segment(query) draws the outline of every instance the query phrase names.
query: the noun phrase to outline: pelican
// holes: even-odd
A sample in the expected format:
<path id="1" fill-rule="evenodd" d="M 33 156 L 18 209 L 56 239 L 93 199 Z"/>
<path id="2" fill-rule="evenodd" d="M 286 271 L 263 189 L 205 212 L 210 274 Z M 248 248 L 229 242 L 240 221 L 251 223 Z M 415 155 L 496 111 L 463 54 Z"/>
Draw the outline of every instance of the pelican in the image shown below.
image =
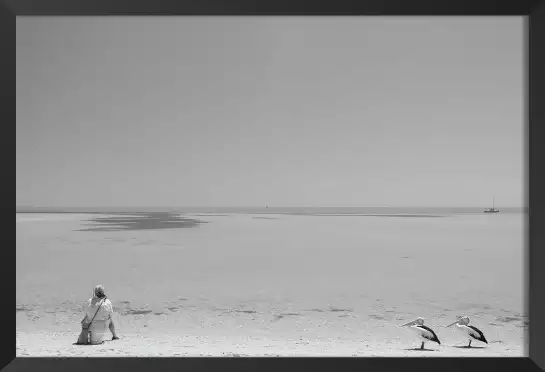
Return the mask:
<path id="1" fill-rule="evenodd" d="M 408 326 L 418 334 L 423 340 L 420 349 L 423 350 L 425 341 L 433 341 L 441 344 L 437 336 L 434 331 L 430 328 L 424 325 L 424 319 L 420 317 L 401 326 Z"/>
<path id="2" fill-rule="evenodd" d="M 446 327 L 450 327 L 456 324 L 456 329 L 463 333 L 467 337 L 469 338 L 469 344 L 466 346 L 470 349 L 472 340 L 473 339 L 489 344 L 488 343 L 482 331 L 475 327 L 469 324 L 470 320 L 468 316 L 462 316 L 455 322 Z"/>

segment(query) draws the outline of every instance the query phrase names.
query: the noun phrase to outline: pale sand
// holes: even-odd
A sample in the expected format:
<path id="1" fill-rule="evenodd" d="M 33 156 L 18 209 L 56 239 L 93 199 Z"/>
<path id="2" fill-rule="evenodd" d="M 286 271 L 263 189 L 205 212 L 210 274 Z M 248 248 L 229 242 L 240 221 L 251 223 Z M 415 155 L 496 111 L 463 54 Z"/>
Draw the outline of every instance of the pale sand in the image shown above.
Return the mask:
<path id="1" fill-rule="evenodd" d="M 517 357 L 526 355 L 520 344 L 501 342 L 497 342 L 481 348 L 461 348 L 454 345 L 439 345 L 427 342 L 425 351 L 418 350 L 418 341 L 412 343 L 396 338 L 380 341 L 355 340 L 294 337 L 252 337 L 234 336 L 224 337 L 160 335 L 123 335 L 121 340 L 107 341 L 100 345 L 82 346 L 73 344 L 79 333 L 65 332 L 44 332 L 26 333 L 18 332 L 16 357 L 33 356 L 52 356 L 75 357 L 89 356 L 108 357 L 131 357 L 224 356 L 228 357 L 245 356 L 259 357 L 268 356 L 314 356 L 405 357 Z"/>
<path id="2" fill-rule="evenodd" d="M 452 312 L 439 312 L 432 314 L 426 323 L 435 330 L 442 343 L 425 342 L 426 350 L 411 350 L 420 347 L 420 342 L 410 330 L 398 326 L 413 317 L 396 315 L 387 310 L 380 313 L 372 310 L 377 306 L 366 305 L 359 310 L 354 311 L 325 307 L 311 309 L 306 306 L 281 310 L 275 309 L 266 303 L 253 303 L 260 311 L 248 310 L 246 306 L 230 307 L 224 302 L 220 308 L 205 301 L 194 301 L 195 305 L 180 306 L 178 310 L 169 314 L 117 315 L 117 330 L 121 339 L 90 346 L 73 345 L 78 336 L 78 314 L 50 313 L 34 310 L 32 317 L 18 312 L 17 329 L 17 356 L 258 356 L 422 356 L 464 356 L 486 357 L 501 356 L 518 357 L 526 355 L 525 342 L 525 332 L 527 328 L 523 319 L 514 317 L 499 321 L 503 317 L 494 315 L 494 310 L 488 315 L 476 315 L 472 318 L 477 326 L 483 330 L 489 342 L 488 346 L 474 340 L 472 349 L 460 348 L 468 342 L 453 329 L 443 327 L 456 317 Z"/>

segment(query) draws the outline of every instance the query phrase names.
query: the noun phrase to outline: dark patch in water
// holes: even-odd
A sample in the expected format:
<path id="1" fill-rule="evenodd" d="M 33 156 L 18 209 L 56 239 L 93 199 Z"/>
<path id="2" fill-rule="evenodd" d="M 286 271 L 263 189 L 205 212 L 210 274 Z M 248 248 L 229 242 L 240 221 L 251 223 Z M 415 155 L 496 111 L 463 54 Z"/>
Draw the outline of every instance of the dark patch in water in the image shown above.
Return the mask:
<path id="1" fill-rule="evenodd" d="M 374 314 L 370 314 L 372 315 L 367 315 L 371 318 L 378 320 L 387 320 L 387 318 L 383 316 Z"/>
<path id="2" fill-rule="evenodd" d="M 352 312 L 352 310 L 351 309 L 347 309 L 335 308 L 333 307 L 328 310 L 330 312 Z"/>
<path id="3" fill-rule="evenodd" d="M 34 310 L 32 308 L 27 306 L 28 305 L 16 305 L 16 312 L 23 311 L 30 311 Z"/>
<path id="4" fill-rule="evenodd" d="M 61 312 L 67 312 L 67 310 L 66 309 L 54 308 L 52 309 L 45 309 L 44 312 L 47 313 L 51 314 Z"/>
<path id="5" fill-rule="evenodd" d="M 274 217 L 253 217 L 251 218 L 258 219 L 268 219 L 272 220 L 273 219 L 278 219 Z"/>
<path id="6" fill-rule="evenodd" d="M 285 316 L 299 316 L 302 314 L 296 313 L 283 313 L 280 315 Z"/>
<path id="7" fill-rule="evenodd" d="M 405 259 L 409 259 L 413 257 L 410 256 L 403 256 L 399 258 Z"/>
<path id="8" fill-rule="evenodd" d="M 256 311 L 252 310 L 235 310 L 235 312 L 240 313 L 254 314 L 257 313 Z"/>
<path id="9" fill-rule="evenodd" d="M 125 314 L 136 315 L 143 315 L 147 314 L 152 313 L 152 310 L 137 310 L 129 309 L 124 311 Z"/>
<path id="10" fill-rule="evenodd" d="M 501 312 L 506 313 L 512 314 L 515 315 L 519 315 L 518 313 L 508 310 L 504 309 L 500 309 Z"/>
<path id="11" fill-rule="evenodd" d="M 319 312 L 352 312 L 352 310 L 350 309 L 344 309 L 332 307 L 331 307 L 327 309 L 320 309 L 314 308 L 306 311 Z"/>
<path id="12" fill-rule="evenodd" d="M 280 313 L 282 314 L 275 315 L 275 319 L 272 321 L 278 321 L 284 318 L 285 317 L 295 316 L 299 316 L 302 314 L 296 313 Z"/>
<path id="13" fill-rule="evenodd" d="M 172 312 L 176 312 L 180 309 L 177 307 L 168 307 L 166 308 Z"/>
<path id="14" fill-rule="evenodd" d="M 501 317 L 497 317 L 496 320 L 503 323 L 510 323 L 515 321 L 522 320 L 518 317 L 513 317 L 507 316 L 503 317 L 499 316 Z"/>
<path id="15" fill-rule="evenodd" d="M 135 213 L 135 216 L 111 217 L 95 217 L 85 221 L 92 223 L 89 228 L 76 230 L 79 231 L 113 231 L 136 230 L 150 230 L 165 229 L 186 228 L 197 227 L 199 224 L 208 222 L 182 217 L 176 214 L 165 212 L 154 212 L 152 213 Z"/>

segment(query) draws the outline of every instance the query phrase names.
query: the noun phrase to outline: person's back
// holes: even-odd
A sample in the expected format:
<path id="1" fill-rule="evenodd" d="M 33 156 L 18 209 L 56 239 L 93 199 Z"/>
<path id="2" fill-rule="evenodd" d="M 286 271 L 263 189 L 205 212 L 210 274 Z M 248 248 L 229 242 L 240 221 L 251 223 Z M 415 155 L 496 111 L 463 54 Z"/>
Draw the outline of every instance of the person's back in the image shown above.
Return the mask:
<path id="1" fill-rule="evenodd" d="M 113 312 L 113 307 L 109 299 L 103 298 L 94 297 L 89 299 L 85 310 L 86 315 L 90 321 L 94 317 L 94 321 L 104 321 L 110 319 Z M 97 308 L 100 306 L 100 309 Z"/>
<path id="2" fill-rule="evenodd" d="M 109 328 L 113 336 L 113 340 L 118 339 L 113 321 L 113 316 L 114 312 L 112 302 L 108 299 L 107 299 L 102 286 L 98 284 L 93 291 L 93 298 L 89 299 L 84 309 L 85 315 L 84 319 L 82 321 L 82 325 L 91 323 L 89 327 L 90 337 L 90 344 L 99 344 L 104 342 L 104 336 L 107 329 Z"/>

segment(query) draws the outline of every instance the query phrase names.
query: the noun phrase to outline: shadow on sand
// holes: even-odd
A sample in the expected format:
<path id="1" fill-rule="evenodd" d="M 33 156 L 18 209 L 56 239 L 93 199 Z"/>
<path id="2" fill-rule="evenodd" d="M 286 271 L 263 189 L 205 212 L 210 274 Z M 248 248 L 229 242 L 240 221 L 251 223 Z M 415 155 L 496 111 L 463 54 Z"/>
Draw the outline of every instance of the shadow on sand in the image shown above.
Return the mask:
<path id="1" fill-rule="evenodd" d="M 466 345 L 462 346 L 451 346 L 455 348 L 466 349 L 483 349 L 487 347 L 481 346 L 469 346 Z"/>
<path id="2" fill-rule="evenodd" d="M 412 351 L 423 351 L 421 352 L 428 351 L 439 351 L 435 349 L 428 349 L 426 348 L 422 349 L 419 347 L 417 348 L 411 348 L 405 349 L 403 350 Z"/>
<path id="3" fill-rule="evenodd" d="M 95 346 L 102 345 L 106 342 L 104 341 L 100 342 L 102 343 L 92 344 L 81 344 L 76 342 L 71 345 L 78 346 Z"/>

